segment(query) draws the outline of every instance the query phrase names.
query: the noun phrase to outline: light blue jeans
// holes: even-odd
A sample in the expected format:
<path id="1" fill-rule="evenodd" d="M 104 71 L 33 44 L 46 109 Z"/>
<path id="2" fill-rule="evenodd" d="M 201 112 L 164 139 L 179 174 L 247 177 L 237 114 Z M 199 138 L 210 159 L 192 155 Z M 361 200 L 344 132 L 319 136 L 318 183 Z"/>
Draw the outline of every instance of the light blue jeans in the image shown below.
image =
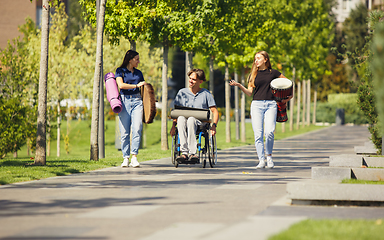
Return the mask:
<path id="1" fill-rule="evenodd" d="M 276 125 L 277 105 L 276 101 L 272 100 L 253 100 L 251 104 L 251 118 L 255 141 L 255 145 L 257 153 L 259 160 L 265 160 L 265 155 L 271 155 L 272 153 L 274 141 L 274 133 Z M 264 143 L 263 136 L 265 132 L 265 153 L 264 150 Z"/>
<path id="2" fill-rule="evenodd" d="M 119 114 L 119 125 L 121 136 L 121 146 L 123 157 L 128 157 L 132 154 L 137 155 L 139 150 L 142 130 L 143 105 L 140 93 L 132 95 L 121 95 L 122 103 L 122 110 Z M 130 134 L 132 131 L 132 145 L 130 145 Z M 131 152 L 129 151 L 131 147 Z"/>

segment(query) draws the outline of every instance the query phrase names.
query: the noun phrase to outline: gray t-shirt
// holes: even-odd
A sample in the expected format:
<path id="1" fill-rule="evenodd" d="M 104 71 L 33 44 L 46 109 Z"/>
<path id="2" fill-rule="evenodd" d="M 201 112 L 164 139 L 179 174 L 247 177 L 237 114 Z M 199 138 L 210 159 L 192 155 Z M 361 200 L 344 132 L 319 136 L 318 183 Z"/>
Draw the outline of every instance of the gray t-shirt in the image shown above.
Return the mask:
<path id="1" fill-rule="evenodd" d="M 179 106 L 196 108 L 207 109 L 210 107 L 216 106 L 215 101 L 212 95 L 208 90 L 203 88 L 195 95 L 188 89 L 190 88 L 184 88 L 180 89 L 176 96 L 174 101 L 174 105 L 178 105 Z"/>

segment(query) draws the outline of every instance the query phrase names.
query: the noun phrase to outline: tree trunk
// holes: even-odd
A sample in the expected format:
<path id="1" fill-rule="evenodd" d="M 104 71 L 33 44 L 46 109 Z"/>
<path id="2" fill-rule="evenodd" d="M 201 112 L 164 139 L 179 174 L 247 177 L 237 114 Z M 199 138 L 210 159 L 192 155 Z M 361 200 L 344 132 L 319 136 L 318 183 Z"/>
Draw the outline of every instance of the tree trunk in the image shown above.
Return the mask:
<path id="1" fill-rule="evenodd" d="M 42 0 L 42 11 L 41 34 L 41 48 L 40 69 L 39 82 L 38 105 L 37 128 L 36 153 L 34 163 L 36 165 L 46 165 L 46 123 L 47 101 L 47 88 L 48 66 L 48 58 L 49 36 L 49 13 L 50 9 L 48 0 Z"/>
<path id="2" fill-rule="evenodd" d="M 293 131 L 293 125 L 294 121 L 293 116 L 294 116 L 293 112 L 294 114 L 295 100 L 295 94 L 296 96 L 295 91 L 296 89 L 294 79 L 293 82 L 293 87 L 292 92 L 293 96 L 291 100 L 289 102 L 290 109 L 289 110 L 289 120 L 290 118 L 289 124 L 290 126 L 289 127 L 290 131 Z"/>
<path id="3" fill-rule="evenodd" d="M 130 39 L 129 41 L 130 43 L 130 49 L 136 51 L 136 41 Z"/>
<path id="4" fill-rule="evenodd" d="M 188 88 L 189 86 L 189 76 L 187 76 L 187 74 L 193 67 L 193 53 L 191 52 L 185 52 L 185 74 L 186 72 L 185 79 L 185 87 Z"/>
<path id="5" fill-rule="evenodd" d="M 105 0 L 101 0 L 100 5 L 100 9 L 98 22 L 97 27 L 97 39 L 96 60 L 94 77 L 93 96 L 92 111 L 91 134 L 90 159 L 98 161 L 99 157 L 98 134 L 99 122 L 99 113 L 100 91 L 100 82 L 102 63 L 102 56 L 103 34 L 104 28 L 105 6 Z"/>
<path id="6" fill-rule="evenodd" d="M 209 67 L 209 89 L 212 95 L 214 95 L 214 57 L 212 56 L 210 56 Z"/>
<path id="7" fill-rule="evenodd" d="M 46 133 L 47 138 L 46 143 L 47 141 L 47 156 L 49 157 L 51 154 L 51 120 L 50 116 L 51 116 L 49 109 L 50 111 L 50 108 L 48 108 L 47 113 L 47 135 Z"/>
<path id="8" fill-rule="evenodd" d="M 103 67 L 103 62 L 101 62 L 100 75 L 100 82 L 99 111 L 99 118 L 98 137 L 99 159 L 101 159 L 105 158 L 105 130 L 104 111 L 104 92 Z M 103 59 L 103 55 L 101 58 Z"/>
<path id="9" fill-rule="evenodd" d="M 105 132 L 104 111 L 104 89 L 103 68 L 103 45 L 101 45 L 101 53 L 100 82 L 100 87 L 99 92 L 100 90 L 99 105 L 99 116 L 98 137 L 98 145 L 99 151 L 98 156 L 99 154 L 99 159 L 101 159 L 105 158 Z M 97 13 L 97 24 L 99 19 L 100 11 L 100 1 L 102 0 L 97 0 Z"/>
<path id="10" fill-rule="evenodd" d="M 302 82 L 298 81 L 297 88 L 297 114 L 296 125 L 296 129 L 298 130 L 300 126 L 300 112 L 301 108 L 300 104 L 301 100 L 300 97 L 301 99 L 301 83 Z"/>
<path id="11" fill-rule="evenodd" d="M 61 124 L 61 119 L 60 106 L 60 102 L 58 99 L 57 106 L 58 115 L 57 120 L 57 126 L 58 124 L 57 129 L 57 157 L 60 157 L 60 140 Z"/>
<path id="12" fill-rule="evenodd" d="M 311 93 L 311 89 L 310 91 L 311 84 L 309 78 L 307 81 L 307 95 L 306 93 L 307 99 L 307 103 L 306 120 L 307 118 L 306 122 L 308 126 L 311 124 L 310 119 L 310 113 L 311 99 L 310 95 Z"/>
<path id="13" fill-rule="evenodd" d="M 164 150 L 168 150 L 168 137 L 167 124 L 167 120 L 168 90 L 167 80 L 168 64 L 168 54 L 169 48 L 167 44 L 168 43 L 164 43 L 163 50 L 163 58 L 162 79 L 162 105 L 161 126 L 161 149 Z"/>
<path id="14" fill-rule="evenodd" d="M 292 75 L 293 86 L 292 95 L 293 93 L 293 98 L 291 99 L 289 105 L 290 103 L 290 131 L 294 130 L 293 129 L 293 125 L 294 121 L 293 117 L 295 101 L 295 91 L 296 87 L 295 84 L 296 74 L 296 70 L 294 66 L 293 68 L 293 72 L 292 70 L 293 77 Z"/>
<path id="15" fill-rule="evenodd" d="M 306 98 L 306 86 L 307 88 L 306 80 L 303 80 L 302 83 L 302 106 L 303 104 L 302 113 L 302 123 L 304 127 L 306 124 L 306 101 L 307 103 Z"/>
<path id="16" fill-rule="evenodd" d="M 234 88 L 235 106 L 235 119 L 236 137 L 235 135 L 236 140 L 239 140 L 240 138 L 240 131 L 239 108 L 239 91 L 238 87 L 236 87 Z M 237 69 L 235 69 L 234 77 L 236 82 L 238 82 L 239 78 L 238 76 Z"/>
<path id="17" fill-rule="evenodd" d="M 245 94 L 242 90 L 241 92 L 241 140 L 242 142 L 246 142 L 246 137 L 245 120 Z M 242 67 L 241 74 L 241 83 L 244 87 L 245 85 L 245 71 L 244 67 Z"/>
<path id="18" fill-rule="evenodd" d="M 141 148 L 146 148 L 147 146 L 147 125 L 149 124 L 143 123 L 142 133 L 141 144 Z"/>
<path id="19" fill-rule="evenodd" d="M 64 139 L 64 143 L 65 147 L 66 155 L 69 155 L 69 141 L 70 125 L 71 116 L 69 104 L 67 101 L 67 105 L 66 109 L 67 113 L 66 120 L 66 134 Z"/>
<path id="20" fill-rule="evenodd" d="M 315 90 L 314 93 L 314 100 L 313 113 L 312 124 L 315 125 L 316 123 L 316 115 L 317 99 L 317 90 Z"/>
<path id="21" fill-rule="evenodd" d="M 226 123 L 226 142 L 231 142 L 230 121 L 230 111 L 231 107 L 230 102 L 230 85 L 228 84 L 229 78 L 229 67 L 227 61 L 225 64 L 225 98 L 226 116 L 225 115 Z"/>

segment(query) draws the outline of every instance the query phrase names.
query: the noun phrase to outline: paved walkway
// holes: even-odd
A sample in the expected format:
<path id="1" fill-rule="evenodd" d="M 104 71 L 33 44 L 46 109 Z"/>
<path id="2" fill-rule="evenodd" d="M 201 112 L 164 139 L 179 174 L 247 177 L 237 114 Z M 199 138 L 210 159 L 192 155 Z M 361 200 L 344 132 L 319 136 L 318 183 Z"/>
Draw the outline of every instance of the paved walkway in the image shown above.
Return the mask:
<path id="1" fill-rule="evenodd" d="M 369 134 L 366 127 L 356 126 L 340 126 L 327 128 L 314 132 L 275 142 L 274 159 L 276 168 L 256 170 L 256 154 L 253 145 L 219 151 L 217 168 L 202 168 L 196 165 L 191 166 L 181 165 L 177 169 L 172 166 L 169 158 L 144 162 L 139 169 L 115 167 L 89 173 L 58 177 L 18 184 L 0 186 L 0 240 L 9 239 L 138 239 L 156 240 L 163 239 L 171 240 L 190 239 L 218 240 L 231 239 L 266 239 L 270 235 L 286 229 L 291 224 L 306 218 L 384 218 L 384 208 L 354 207 L 319 207 L 289 206 L 286 197 L 286 183 L 310 178 L 311 166 L 326 166 L 330 155 L 354 153 L 354 146 L 363 145 L 368 141 Z"/>

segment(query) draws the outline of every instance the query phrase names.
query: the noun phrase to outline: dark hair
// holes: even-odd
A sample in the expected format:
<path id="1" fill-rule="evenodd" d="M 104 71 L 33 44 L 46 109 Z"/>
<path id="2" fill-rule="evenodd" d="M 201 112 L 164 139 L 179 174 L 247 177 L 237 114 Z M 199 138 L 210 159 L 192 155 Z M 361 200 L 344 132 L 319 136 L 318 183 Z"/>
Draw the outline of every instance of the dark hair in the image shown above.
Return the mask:
<path id="1" fill-rule="evenodd" d="M 134 58 L 135 56 L 139 55 L 139 53 L 133 50 L 128 50 L 125 55 L 123 62 L 120 67 L 122 68 L 126 68 L 128 65 L 130 60 Z"/>
<path id="2" fill-rule="evenodd" d="M 191 69 L 188 73 L 187 75 L 189 76 L 193 73 L 196 73 L 196 75 L 199 80 L 206 81 L 206 79 L 205 75 L 204 70 L 200 69 Z"/>

